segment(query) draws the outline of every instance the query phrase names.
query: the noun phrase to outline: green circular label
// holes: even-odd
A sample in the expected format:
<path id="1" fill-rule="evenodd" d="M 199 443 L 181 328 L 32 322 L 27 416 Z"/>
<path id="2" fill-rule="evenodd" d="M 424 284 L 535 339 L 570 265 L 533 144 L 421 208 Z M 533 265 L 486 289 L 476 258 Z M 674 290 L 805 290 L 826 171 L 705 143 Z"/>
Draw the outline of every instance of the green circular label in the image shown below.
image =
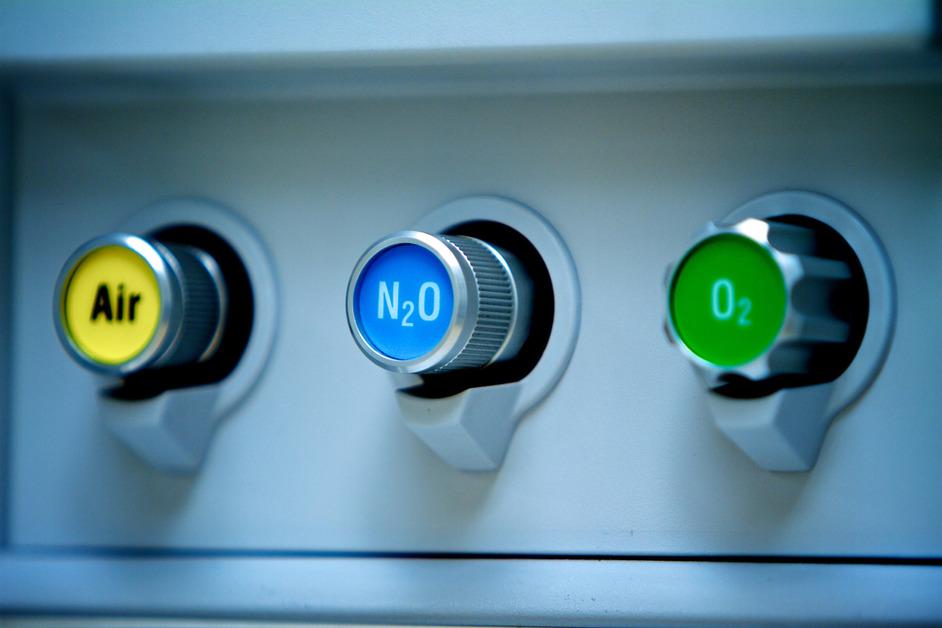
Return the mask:
<path id="1" fill-rule="evenodd" d="M 721 234 L 702 241 L 687 254 L 674 275 L 669 296 L 669 312 L 674 329 L 680 340 L 692 352 L 707 362 L 724 367 L 738 366 L 752 361 L 769 348 L 781 330 L 786 315 L 787 297 L 783 274 L 769 251 L 747 237 L 734 234 Z"/>

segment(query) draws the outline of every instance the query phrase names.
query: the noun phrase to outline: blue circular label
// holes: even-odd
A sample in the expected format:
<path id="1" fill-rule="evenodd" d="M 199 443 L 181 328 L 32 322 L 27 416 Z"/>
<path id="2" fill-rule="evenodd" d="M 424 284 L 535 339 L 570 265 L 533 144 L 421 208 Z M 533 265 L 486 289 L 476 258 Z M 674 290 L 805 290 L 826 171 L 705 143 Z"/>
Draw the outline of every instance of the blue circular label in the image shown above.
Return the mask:
<path id="1" fill-rule="evenodd" d="M 374 256 L 359 277 L 354 293 L 354 307 L 360 331 L 373 348 L 388 357 L 399 360 L 410 360 L 428 354 L 436 347 L 448 331 L 454 307 L 454 297 L 450 279 L 444 265 L 433 253 L 421 246 L 413 244 L 399 244 L 386 249 Z"/>

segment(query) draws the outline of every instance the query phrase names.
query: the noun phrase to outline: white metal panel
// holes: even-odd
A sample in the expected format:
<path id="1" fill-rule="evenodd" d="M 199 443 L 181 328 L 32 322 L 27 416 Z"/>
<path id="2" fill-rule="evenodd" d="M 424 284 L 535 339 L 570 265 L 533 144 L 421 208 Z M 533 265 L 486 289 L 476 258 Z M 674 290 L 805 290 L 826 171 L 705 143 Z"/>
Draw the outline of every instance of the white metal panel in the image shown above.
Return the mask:
<path id="1" fill-rule="evenodd" d="M 14 612 L 78 613 L 91 614 L 119 609 L 122 614 L 396 623 L 600 626 L 707 623 L 712 625 L 823 624 L 882 624 L 937 623 L 942 617 L 942 569 L 920 566 L 650 562 L 646 561 L 527 560 L 257 557 L 217 558 L 202 557 L 150 558 L 91 556 L 54 557 L 37 555 L 0 558 L 0 606 Z"/>
<path id="2" fill-rule="evenodd" d="M 35 104 L 23 111 L 16 219 L 12 540 L 16 546 L 130 546 L 256 550 L 471 552 L 712 555 L 716 554 L 942 556 L 942 474 L 940 410 L 942 266 L 937 259 L 942 233 L 942 93 L 936 88 L 881 89 L 743 90 L 641 94 L 272 102 Z M 863 214 L 887 245 L 899 283 L 899 328 L 886 366 L 871 390 L 834 424 L 815 470 L 804 475 L 763 472 L 717 432 L 706 415 L 700 384 L 661 333 L 663 270 L 700 226 L 762 192 L 789 187 L 832 194 Z M 347 275 L 365 246 L 451 198 L 472 193 L 494 193 L 519 199 L 541 211 L 559 229 L 574 253 L 584 293 L 582 330 L 572 363 L 557 389 L 521 425 L 499 474 L 460 474 L 427 451 L 400 423 L 388 377 L 361 356 L 347 333 L 343 306 Z M 279 344 L 256 391 L 221 428 L 204 469 L 194 478 L 165 476 L 135 459 L 99 424 L 92 381 L 60 351 L 49 318 L 52 286 L 60 264 L 81 241 L 108 229 L 157 196 L 201 194 L 233 206 L 255 225 L 275 256 L 284 296 Z"/>
<path id="3" fill-rule="evenodd" d="M 706 49 L 780 46 L 808 52 L 822 47 L 913 47 L 925 44 L 931 31 L 932 7 L 930 0 L 797 0 L 727 0 L 719 3 L 676 0 L 654 2 L 599 0 L 488 0 L 476 2 L 443 2 L 439 0 L 322 0 L 315 2 L 290 0 L 273 3 L 167 0 L 161 2 L 89 0 L 70 2 L 58 0 L 9 0 L 0 5 L 0 62 L 17 63 L 93 61 L 107 65 L 130 61 L 199 59 L 281 57 L 327 58 L 331 56 L 383 52 L 447 59 L 454 52 L 470 58 L 490 51 L 504 58 L 526 56 L 534 49 L 629 47 L 640 51 L 671 47 Z M 384 59 L 372 57 L 373 64 L 397 63 L 395 54 Z"/>

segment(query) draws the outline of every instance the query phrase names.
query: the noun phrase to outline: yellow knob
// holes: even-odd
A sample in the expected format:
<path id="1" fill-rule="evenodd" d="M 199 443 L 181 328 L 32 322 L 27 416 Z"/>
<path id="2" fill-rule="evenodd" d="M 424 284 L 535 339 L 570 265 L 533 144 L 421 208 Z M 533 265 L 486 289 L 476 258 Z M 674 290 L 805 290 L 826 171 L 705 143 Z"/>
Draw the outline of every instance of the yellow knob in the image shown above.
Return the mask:
<path id="1" fill-rule="evenodd" d="M 176 365 L 203 361 L 213 354 L 218 346 L 226 311 L 226 289 L 217 264 L 208 254 L 196 248 L 127 234 L 116 233 L 97 238 L 81 247 L 64 266 L 57 287 L 55 322 L 60 339 L 68 352 L 81 364 L 96 371 L 121 376 L 154 367 Z"/>
<path id="2" fill-rule="evenodd" d="M 126 246 L 108 245 L 92 250 L 74 264 L 62 292 L 61 313 L 66 333 L 73 344 L 92 361 L 111 366 L 127 363 L 144 352 L 153 339 L 160 321 L 161 296 L 155 271 L 140 253 Z"/>

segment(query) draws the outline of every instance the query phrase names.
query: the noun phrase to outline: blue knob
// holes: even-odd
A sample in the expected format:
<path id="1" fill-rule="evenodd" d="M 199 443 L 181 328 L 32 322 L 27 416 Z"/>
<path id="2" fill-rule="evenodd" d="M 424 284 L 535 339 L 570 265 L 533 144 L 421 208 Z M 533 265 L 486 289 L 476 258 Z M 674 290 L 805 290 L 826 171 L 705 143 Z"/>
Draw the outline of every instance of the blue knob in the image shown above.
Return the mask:
<path id="1" fill-rule="evenodd" d="M 347 312 L 350 329 L 359 347 L 371 360 L 389 370 L 407 373 L 438 373 L 460 369 L 476 368 L 514 357 L 525 339 L 530 319 L 530 281 L 514 256 L 477 238 L 403 231 L 382 239 L 367 250 L 356 265 L 348 287 Z"/>

